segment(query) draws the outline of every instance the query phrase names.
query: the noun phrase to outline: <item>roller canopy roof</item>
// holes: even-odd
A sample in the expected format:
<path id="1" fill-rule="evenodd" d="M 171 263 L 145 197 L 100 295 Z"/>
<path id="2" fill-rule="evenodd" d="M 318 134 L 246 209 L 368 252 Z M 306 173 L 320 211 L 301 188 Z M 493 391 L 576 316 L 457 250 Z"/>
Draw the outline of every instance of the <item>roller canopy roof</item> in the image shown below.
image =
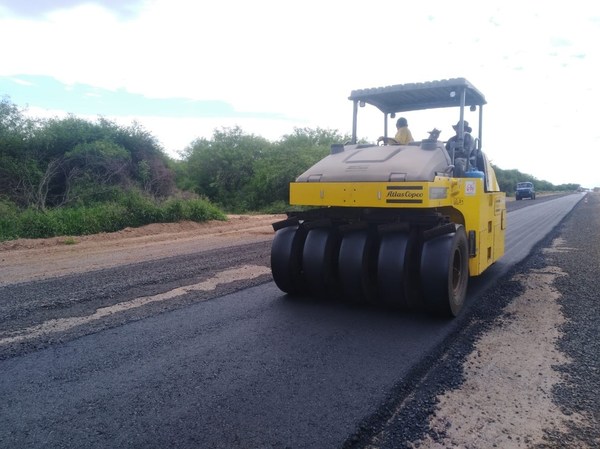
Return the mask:
<path id="1" fill-rule="evenodd" d="M 349 99 L 354 101 L 363 102 L 373 105 L 385 113 L 449 107 L 458 107 L 461 103 L 461 92 L 465 89 L 465 106 L 479 106 L 486 103 L 484 96 L 470 82 L 463 78 L 395 85 L 377 88 L 363 89 L 352 91 Z"/>

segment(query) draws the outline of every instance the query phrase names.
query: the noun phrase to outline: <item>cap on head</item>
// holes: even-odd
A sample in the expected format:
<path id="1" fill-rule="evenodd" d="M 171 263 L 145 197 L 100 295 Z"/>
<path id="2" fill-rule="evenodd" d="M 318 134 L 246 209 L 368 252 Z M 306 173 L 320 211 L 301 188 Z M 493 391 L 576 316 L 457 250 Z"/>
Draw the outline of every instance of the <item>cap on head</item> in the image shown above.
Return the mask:
<path id="1" fill-rule="evenodd" d="M 403 117 L 401 117 L 397 120 L 396 125 L 397 128 L 402 127 L 408 126 L 407 121 L 407 119 Z"/>

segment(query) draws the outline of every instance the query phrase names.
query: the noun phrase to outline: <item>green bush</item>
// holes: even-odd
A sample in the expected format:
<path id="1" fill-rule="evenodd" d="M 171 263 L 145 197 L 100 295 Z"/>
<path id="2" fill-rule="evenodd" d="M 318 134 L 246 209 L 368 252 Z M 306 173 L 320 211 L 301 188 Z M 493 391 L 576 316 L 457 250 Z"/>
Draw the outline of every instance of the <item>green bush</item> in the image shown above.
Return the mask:
<path id="1" fill-rule="evenodd" d="M 111 232 L 119 230 L 129 225 L 127 218 L 127 210 L 121 205 L 114 203 L 107 203 L 88 207 L 57 209 L 50 211 L 49 214 L 55 216 L 57 222 L 61 223 L 61 231 L 59 235 L 84 235 L 93 234 L 101 232 Z"/>
<path id="2" fill-rule="evenodd" d="M 163 222 L 162 212 L 153 199 L 143 196 L 140 192 L 132 191 L 127 193 L 124 199 L 120 200 L 120 203 L 125 207 L 127 216 L 128 226 L 137 227 L 156 222 Z"/>
<path id="3" fill-rule="evenodd" d="M 17 206 L 13 203 L 7 200 L 0 199 L 0 240 L 12 239 L 17 238 L 18 234 L 17 222 L 18 210 Z"/>
<path id="4" fill-rule="evenodd" d="M 165 203 L 162 208 L 162 221 L 167 222 L 175 222 L 184 219 L 184 208 L 183 201 L 175 199 L 176 200 L 170 200 Z"/>
<path id="5" fill-rule="evenodd" d="M 185 220 L 199 221 L 213 220 L 226 220 L 225 214 L 213 204 L 204 199 L 172 199 L 162 202 L 146 197 L 140 192 L 134 191 L 118 195 L 117 201 L 86 206 L 53 209 L 46 211 L 31 209 L 21 211 L 12 203 L 0 200 L 0 241 L 18 238 L 43 238 L 62 235 L 71 236 L 117 231 L 127 227 L 136 227 L 157 222 L 175 222 Z"/>
<path id="6" fill-rule="evenodd" d="M 62 231 L 62 223 L 56 220 L 56 214 L 47 213 L 34 209 L 27 209 L 18 215 L 17 220 L 18 237 L 37 238 L 45 238 L 57 235 L 64 235 Z"/>
<path id="7" fill-rule="evenodd" d="M 195 199 L 186 201 L 187 209 L 185 219 L 198 222 L 210 220 L 226 220 L 226 215 L 216 206 L 206 200 L 200 199 Z"/>

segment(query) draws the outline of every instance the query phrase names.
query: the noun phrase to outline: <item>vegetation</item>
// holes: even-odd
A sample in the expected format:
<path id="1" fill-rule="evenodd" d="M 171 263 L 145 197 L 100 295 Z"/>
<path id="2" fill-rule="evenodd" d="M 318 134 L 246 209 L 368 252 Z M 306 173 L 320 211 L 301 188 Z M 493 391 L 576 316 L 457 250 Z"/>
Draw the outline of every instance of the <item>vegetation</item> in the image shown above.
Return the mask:
<path id="1" fill-rule="evenodd" d="M 207 201 L 199 199 L 188 200 L 174 199 L 158 202 L 134 191 L 123 194 L 118 200 L 89 206 L 67 207 L 60 207 L 42 211 L 31 208 L 19 210 L 5 201 L 0 204 L 0 235 L 3 240 L 22 237 L 41 238 L 62 235 L 84 235 L 96 233 L 117 231 L 126 227 L 136 227 L 157 222 L 175 222 L 183 220 L 203 221 L 212 219 L 225 220 L 225 215 L 218 208 Z"/>
<path id="2" fill-rule="evenodd" d="M 138 226 L 154 222 L 189 220 L 225 219 L 224 213 L 206 198 L 198 195 L 185 195 L 176 188 L 174 163 L 166 156 L 155 138 L 136 123 L 128 127 L 122 127 L 103 118 L 94 123 L 71 116 L 61 119 L 36 120 L 27 118 L 20 108 L 4 97 L 0 102 L 0 240 L 24 237 L 47 237 L 57 235 L 77 235 L 113 231 L 129 226 Z"/>
<path id="3" fill-rule="evenodd" d="M 211 139 L 200 138 L 191 143 L 176 161 L 168 157 L 154 136 L 135 122 L 126 128 L 101 117 L 94 123 L 74 116 L 41 120 L 27 117 L 24 111 L 5 97 L 0 102 L 0 240 L 28 237 L 66 236 L 115 231 L 130 226 L 138 226 L 154 222 L 189 220 L 225 219 L 225 212 L 282 212 L 288 208 L 289 182 L 329 152 L 331 144 L 347 141 L 350 137 L 335 130 L 299 128 L 275 142 L 244 132 L 239 128 L 215 130 Z M 517 181 L 533 181 L 538 191 L 575 190 L 580 186 L 574 184 L 556 186 L 515 170 L 505 170 L 495 167 L 501 189 L 513 196 Z"/>
<path id="4" fill-rule="evenodd" d="M 528 181 L 533 183 L 537 192 L 570 192 L 577 191 L 581 185 L 572 183 L 568 184 L 554 185 L 548 181 L 540 180 L 531 175 L 523 173 L 515 169 L 504 170 L 496 166 L 493 166 L 499 184 L 500 190 L 506 192 L 507 196 L 514 196 L 517 182 L 521 182 Z"/>
<path id="5" fill-rule="evenodd" d="M 319 129 L 296 129 L 294 133 L 283 137 L 280 141 L 272 143 L 260 137 L 244 134 L 241 129 L 237 128 L 215 131 L 211 140 L 199 139 L 192 143 L 184 152 L 178 179 L 178 186 L 207 197 L 227 210 L 243 212 L 272 209 L 273 204 L 287 204 L 289 193 L 289 182 L 330 152 L 330 144 L 350 138 L 334 131 Z"/>

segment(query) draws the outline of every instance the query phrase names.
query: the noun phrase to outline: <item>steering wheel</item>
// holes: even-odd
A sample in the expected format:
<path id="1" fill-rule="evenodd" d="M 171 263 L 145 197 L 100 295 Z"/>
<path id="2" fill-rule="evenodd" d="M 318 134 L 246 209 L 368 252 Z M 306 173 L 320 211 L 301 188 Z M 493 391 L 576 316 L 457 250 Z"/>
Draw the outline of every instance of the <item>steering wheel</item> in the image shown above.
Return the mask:
<path id="1" fill-rule="evenodd" d="M 388 145 L 392 144 L 394 145 L 398 145 L 398 142 L 393 138 L 389 137 L 385 137 L 381 136 L 377 141 L 378 145 Z"/>

